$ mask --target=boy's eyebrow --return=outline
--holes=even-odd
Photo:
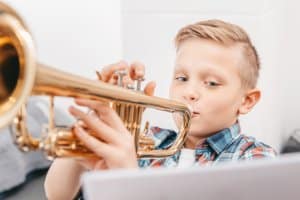
[[[202,70],[197,72],[202,78],[207,77],[214,77],[218,79],[219,81],[223,81],[223,83],[226,79],[225,76],[222,72],[210,67],[205,67],[207,68],[201,69]],[[181,65],[176,65],[174,68],[174,75],[179,74],[177,73],[189,74],[188,71],[185,66]]]
[[[186,67],[185,67],[182,65],[176,65],[174,68],[174,72],[176,73],[180,72],[187,73]]]
[[[178,69],[176,69],[175,67],[174,73],[182,73],[186,74],[187,72],[187,71],[181,68],[181,69],[176,68]]]
[[[216,78],[217,81],[225,82],[226,80],[227,79],[222,76],[218,74],[209,74],[209,73],[205,76],[209,77]]]
[[[217,70],[212,67],[206,66],[208,67],[202,67],[204,68],[199,71],[200,73],[201,71],[201,74],[207,75],[222,76],[223,74],[223,73]],[[185,69],[189,67],[182,65],[178,64],[180,65],[176,65],[174,68],[174,72],[178,72],[177,73],[179,72],[188,73],[188,71],[189,70]]]
[[[207,69],[209,70],[205,70],[202,72],[202,76],[214,77],[218,79],[220,81],[224,81],[226,80],[225,75],[221,72],[214,69]]]

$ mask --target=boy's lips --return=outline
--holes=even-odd
[[[191,117],[193,118],[199,116],[200,114],[199,110],[198,112],[199,109],[193,108],[195,107],[189,104],[186,105],[188,106],[191,113]]]
[[[199,116],[201,114],[199,112],[195,111],[193,111],[192,114],[192,118],[195,117]]]

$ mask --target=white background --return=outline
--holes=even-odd
[[[85,0],[70,1],[64,0],[41,1],[35,0],[20,1],[16,0],[6,0],[17,9],[27,23],[35,39],[38,53],[38,60],[59,67],[64,70],[95,79],[94,71],[107,64],[123,59],[130,61],[139,60],[145,63],[147,67],[147,80],[156,80],[158,86],[156,96],[168,97],[168,86],[170,82],[174,57],[173,39],[178,29],[185,25],[201,20],[211,18],[219,18],[242,26],[249,34],[258,50],[261,60],[262,67],[259,85],[263,92],[262,100],[250,114],[241,118],[242,131],[246,134],[255,136],[279,150],[289,134],[299,127],[300,109],[300,80],[298,76],[300,69],[299,53],[300,35],[299,9],[300,3],[295,0],[246,0],[242,1],[236,0],[217,1],[205,0],[122,0],[99,1]],[[152,115],[153,123],[164,121],[168,127],[171,122],[162,116],[156,116]]]

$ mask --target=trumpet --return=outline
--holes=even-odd
[[[58,157],[91,157],[96,156],[78,140],[72,132],[70,127],[60,127],[54,125],[54,98],[58,96],[77,98],[82,98],[99,101],[106,102],[111,105],[123,121],[126,127],[134,136],[137,157],[166,157],[174,154],[182,147],[189,129],[191,114],[187,106],[179,102],[153,96],[148,96],[140,92],[131,90],[106,83],[89,79],[58,70],[37,62],[36,57],[36,53],[33,39],[24,22],[14,9],[4,3],[0,2],[0,128],[11,124],[14,140],[18,147],[23,151],[38,150],[44,151],[49,158]],[[145,131],[141,131],[141,124],[143,111],[147,108],[152,108],[163,111],[179,114],[182,118],[182,122],[179,128],[177,138],[170,148],[162,150],[155,149],[154,142],[151,138],[145,136]],[[50,100],[49,113],[49,123],[45,132],[40,138],[35,138],[29,133],[25,123],[26,119],[26,100],[32,95],[44,95],[49,96]]]

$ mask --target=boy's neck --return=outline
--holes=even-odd
[[[188,135],[186,140],[184,144],[184,148],[192,149],[196,149],[196,146],[203,144],[207,138],[208,137],[199,137],[192,135]],[[237,123],[239,123],[237,119],[230,127]],[[213,135],[217,133],[217,132],[213,134],[210,135]]]
[[[196,149],[196,146],[202,143],[204,143],[206,138],[200,138],[192,136],[187,136],[187,138],[184,144],[184,147],[190,149]]]

